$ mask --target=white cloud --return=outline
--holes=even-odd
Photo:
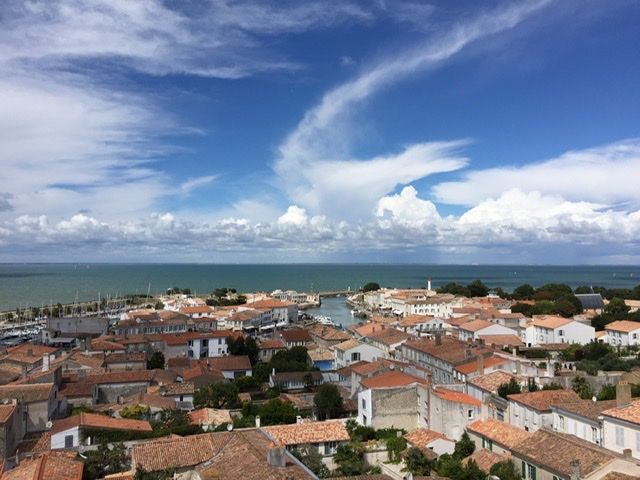
[[[306,210],[295,205],[291,205],[293,206],[289,206],[286,212],[278,218],[278,224],[285,225],[294,225],[299,226],[306,225],[308,221]]]
[[[183,194],[188,194],[197,189],[210,184],[214,182],[218,177],[217,175],[208,175],[199,177],[191,178],[185,181],[180,184],[180,188]]]
[[[440,222],[441,218],[435,205],[430,201],[418,198],[418,193],[413,186],[408,186],[403,188],[399,194],[381,198],[378,202],[376,214],[379,218],[387,219],[394,224],[413,227],[417,227],[436,224]]]
[[[640,139],[632,139],[588,149],[568,152],[556,158],[542,162],[518,166],[505,166],[463,173],[462,180],[442,183],[433,187],[433,193],[439,201],[451,204],[474,205],[486,199],[500,195],[503,191],[516,188],[541,192],[546,194],[559,195],[568,200],[577,201],[583,200],[610,205],[620,203],[631,202],[637,206],[640,206],[640,190],[637,179],[640,178]]]
[[[372,213],[377,199],[393,190],[399,184],[406,184],[434,173],[450,171],[461,167],[464,161],[459,158],[448,158],[456,145],[423,143],[407,147],[402,154],[365,160],[352,158],[350,149],[355,127],[350,121],[353,110],[383,88],[399,81],[414,73],[434,67],[460,52],[465,46],[484,37],[511,29],[550,2],[543,0],[524,3],[489,12],[474,19],[452,26],[439,36],[430,38],[417,47],[388,59],[364,71],[354,79],[331,90],[325,94],[319,104],[307,111],[301,121],[280,146],[274,167],[288,196],[295,202],[315,213],[328,213],[334,216],[341,208],[343,213]],[[438,151],[446,155],[441,159],[433,155],[424,155],[425,150]]]

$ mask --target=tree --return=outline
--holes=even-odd
[[[296,422],[296,418],[299,412],[290,402],[284,402],[277,398],[268,401],[260,407],[259,412],[261,423],[266,426],[271,425],[291,424]]]
[[[530,392],[535,392],[541,389],[539,387],[538,385],[533,378],[529,378],[527,382],[527,391]]]
[[[218,383],[208,385],[197,390],[194,395],[194,405],[198,408],[206,407],[219,409],[224,408],[228,409],[241,407],[241,403],[238,395],[239,391],[237,386],[232,383]]]
[[[437,293],[447,293],[452,294],[458,296],[464,296],[468,297],[471,296],[468,288],[455,282],[451,282],[437,289]]]
[[[452,479],[458,479],[463,473],[463,468],[460,459],[447,453],[446,453],[439,456],[436,463],[435,468],[438,474],[438,475]]]
[[[318,412],[318,415],[321,420],[338,416],[343,411],[343,400],[341,395],[337,386],[333,384],[322,384],[318,389],[318,390],[314,397],[314,404]]]
[[[614,320],[624,319],[630,311],[630,307],[626,305],[624,299],[615,297],[611,299],[608,304],[604,308],[604,313],[613,317]]]
[[[581,303],[577,297],[572,294],[568,294],[557,299],[554,303],[554,308],[557,314],[566,318],[570,318],[577,314],[582,313],[583,308]]]
[[[534,300],[545,300],[554,301],[564,296],[573,294],[572,288],[567,285],[551,283],[552,284],[546,284],[538,288],[535,293],[533,297]]]
[[[366,293],[367,292],[380,290],[380,286],[378,283],[374,282],[367,282],[362,289],[362,291]]]
[[[148,472],[141,468],[136,470],[134,477],[134,480],[172,480],[174,477],[175,469],[169,469],[158,471],[154,471]]]
[[[360,444],[352,443],[348,443],[346,444],[340,444],[337,449],[334,460],[338,466],[338,474],[346,476],[351,476],[362,475],[365,471],[364,449]]]
[[[597,400],[601,401],[606,400],[612,400],[616,399],[616,389],[615,385],[609,384],[603,384],[597,396]]]
[[[572,389],[583,399],[591,399],[594,394],[593,389],[590,383],[582,376],[578,376],[573,379],[572,384]]]
[[[407,443],[405,438],[401,436],[395,436],[387,438],[385,442],[386,444],[388,455],[388,460],[392,463],[399,463],[402,459],[402,451],[406,450]]]
[[[542,389],[543,391],[554,390],[562,390],[563,388],[563,386],[556,382],[550,382],[550,383],[543,385]]]
[[[531,300],[535,292],[534,287],[529,284],[524,284],[515,288],[512,294],[512,298],[519,300]]]
[[[475,449],[475,445],[466,432],[464,432],[460,439],[455,444],[453,456],[458,459],[462,459],[467,457],[473,453]]]
[[[84,464],[83,479],[90,479],[101,478],[107,475],[124,471],[129,469],[129,461],[126,449],[123,443],[114,443],[110,448],[107,443],[103,442],[98,445],[97,450],[89,450],[84,453],[85,457]]]
[[[155,351],[151,356],[147,362],[147,370],[158,369],[165,369],[165,357],[163,353],[159,351]]]
[[[470,459],[464,467],[460,475],[453,480],[486,480],[486,473],[482,470],[480,468],[474,460]]]
[[[408,449],[404,456],[405,466],[402,471],[405,471],[411,473],[415,476],[427,476],[431,474],[431,470],[433,467],[433,462],[427,458],[425,454],[417,447],[413,447]]]
[[[330,472],[323,462],[323,458],[318,449],[309,445],[304,445],[294,449],[290,452],[314,473],[319,477],[322,478],[329,476]]]
[[[119,415],[123,418],[132,419],[143,419],[148,418],[150,411],[150,406],[137,404],[135,405],[127,406],[123,408],[119,411]]]
[[[499,386],[497,391],[499,396],[506,400],[508,395],[521,393],[522,389],[519,383],[514,379],[516,378],[512,378],[508,383],[504,383]]]
[[[482,281],[478,279],[467,285],[467,288],[469,292],[469,296],[474,297],[484,297],[488,295],[489,289],[486,285],[484,285]]]
[[[515,466],[512,460],[506,460],[508,461],[499,462],[493,465],[490,469],[490,475],[496,476],[502,480],[521,480],[521,475]]]

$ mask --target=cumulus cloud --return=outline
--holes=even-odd
[[[373,213],[377,199],[393,190],[399,184],[406,184],[432,174],[454,170],[464,165],[464,159],[450,157],[455,145],[422,143],[407,147],[400,154],[368,159],[356,159],[350,152],[355,126],[350,120],[356,107],[360,106],[380,90],[417,72],[427,70],[445,62],[474,41],[512,29],[550,2],[544,0],[527,2],[498,9],[449,27],[445,32],[430,38],[416,47],[385,60],[363,71],[359,76],[327,92],[316,106],[307,111],[300,122],[279,147],[274,167],[288,196],[296,203],[317,213],[321,210],[333,216],[341,209],[344,214]],[[444,154],[441,158],[432,154]],[[339,180],[339,187],[334,183]],[[331,181],[323,180],[330,177]]]
[[[421,227],[425,225],[431,225],[440,223],[441,219],[436,206],[430,201],[418,198],[418,191],[412,186],[408,186],[403,188],[399,194],[383,197],[378,202],[376,214],[379,218],[386,219],[393,224],[411,227]]]
[[[637,206],[640,206],[640,190],[637,179],[640,178],[640,139],[629,139],[623,141],[583,150],[570,151],[556,158],[531,164],[507,166],[465,172],[460,180],[438,184],[433,189],[433,193],[439,201],[451,204],[474,205],[488,198],[496,197],[506,190],[517,188],[561,196],[569,200],[578,201],[584,200],[598,203],[613,204],[631,202]]]

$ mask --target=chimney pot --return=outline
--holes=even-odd
[[[623,407],[631,403],[631,387],[629,383],[624,380],[620,380],[616,386],[616,404],[618,408]]]

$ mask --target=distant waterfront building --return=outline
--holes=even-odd
[[[287,290],[285,291],[278,289],[272,292],[270,296],[275,299],[282,301],[292,302],[298,304],[313,303],[317,303],[319,299],[318,295],[313,293],[298,292],[294,290]]]

